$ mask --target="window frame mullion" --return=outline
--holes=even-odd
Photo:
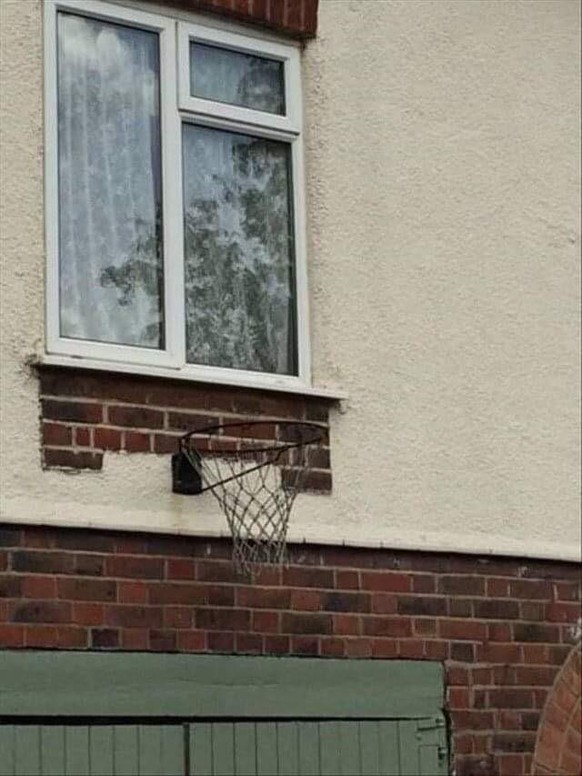
[[[182,160],[181,120],[178,109],[177,74],[177,22],[173,22],[172,27],[159,35],[161,48],[163,36],[167,36],[161,57],[160,92],[162,121],[161,134],[162,160],[162,180],[164,268],[164,303],[166,339],[166,349],[175,367],[180,369],[186,364],[184,269]]]

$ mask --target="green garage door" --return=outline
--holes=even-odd
[[[402,661],[349,661],[282,658],[96,653],[0,652],[0,774],[78,776],[207,776],[256,774],[305,776],[352,775],[436,776],[448,773],[445,726],[442,714],[442,674],[440,664]]]
[[[234,774],[248,776],[408,776],[436,776],[446,772],[443,759],[446,754],[444,728],[436,725],[434,720],[318,720],[297,722],[291,721],[251,723],[214,723],[192,724],[190,734],[190,759],[192,775],[230,776]]]
[[[187,773],[193,776],[325,776],[434,776],[444,772],[444,730],[433,719],[420,720],[337,720],[257,722],[213,722],[170,725],[156,724],[19,725],[5,724],[0,727],[0,775],[5,776],[182,776]]]
[[[0,775],[5,776],[136,776],[171,776],[184,774],[184,739],[181,725],[140,725],[136,724],[120,725],[98,724],[85,725],[67,724],[35,725],[1,725],[0,730]]]

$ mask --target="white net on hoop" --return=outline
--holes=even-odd
[[[298,492],[303,488],[306,477],[311,468],[311,451],[322,444],[324,429],[315,424],[303,423],[284,423],[279,433],[286,438],[274,441],[240,439],[226,441],[223,436],[210,437],[209,449],[203,451],[196,447],[196,439],[189,439],[184,451],[190,463],[202,479],[202,491],[210,490],[224,512],[233,541],[233,560],[239,569],[250,572],[257,563],[284,564],[286,557],[286,539],[291,510]],[[219,430],[228,433],[228,425]]]

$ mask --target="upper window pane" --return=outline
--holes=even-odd
[[[164,345],[162,251],[159,67],[159,37],[155,33],[66,13],[58,13],[58,112],[60,328],[63,337],[163,349]]]
[[[192,96],[280,115],[285,115],[284,80],[284,62],[209,45],[192,42],[190,46],[190,86]]]

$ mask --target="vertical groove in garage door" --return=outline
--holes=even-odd
[[[417,720],[404,720],[397,723],[398,731],[399,767],[399,776],[422,776],[420,768],[419,755],[419,749],[417,741]]]
[[[377,721],[377,743],[379,754],[379,759],[380,767],[379,772],[380,776],[400,776],[400,758],[398,734],[398,724],[391,720],[387,721]]]
[[[288,723],[283,723],[277,722],[277,729],[278,751],[278,760],[279,776],[293,776],[300,773],[299,768],[299,737],[298,724],[294,722]]]
[[[320,773],[320,759],[318,731],[318,723],[314,722],[297,722],[298,748],[298,764],[299,768],[298,772],[299,776],[307,776]]]

